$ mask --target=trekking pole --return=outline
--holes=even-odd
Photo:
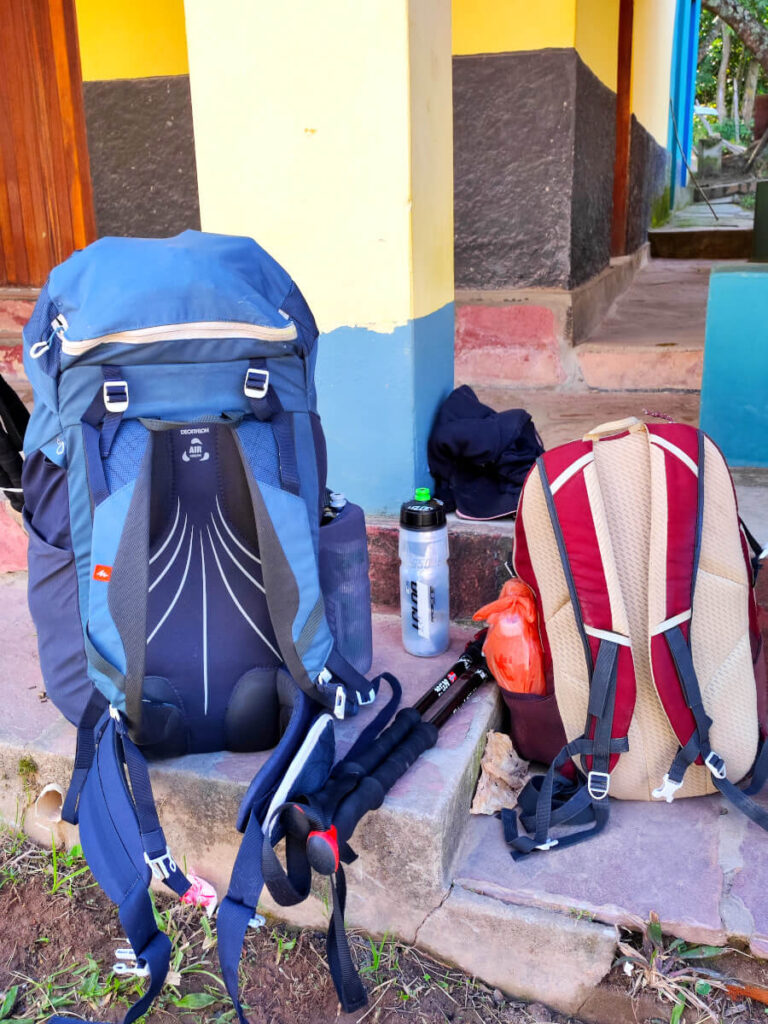
[[[438,682],[413,705],[421,716],[447,691],[458,678],[478,665],[482,658],[482,649],[487,633],[487,627],[477,632],[467,644],[463,653]]]
[[[482,662],[474,672],[464,674],[451,689],[429,705],[430,713],[425,719],[418,715],[417,708],[423,701],[401,711],[392,725],[371,746],[370,761],[377,757],[375,749],[381,740],[385,741],[381,749],[388,748],[389,754],[378,758],[376,767],[360,779],[354,789],[343,798],[334,812],[330,829],[310,831],[307,840],[307,857],[310,865],[320,874],[330,875],[337,870],[339,863],[339,847],[345,847],[360,821],[365,815],[381,806],[387,793],[423,753],[436,744],[439,730],[484,682],[492,678],[487,666]],[[405,720],[414,723],[394,747],[390,743],[387,734]]]
[[[466,645],[463,653],[438,682],[422,695],[415,705],[400,710],[388,728],[384,729],[374,741],[363,744],[358,740],[341,761],[335,765],[330,778],[321,792],[315,796],[315,801],[331,818],[341,801],[359,784],[359,780],[370,774],[395,749],[403,743],[408,735],[419,723],[426,712],[435,705],[462,675],[482,663],[482,648],[487,632],[485,628],[476,633]],[[294,828],[302,827],[295,821]]]

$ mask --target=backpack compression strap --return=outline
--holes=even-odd
[[[704,433],[677,425],[661,425],[648,428],[650,441],[664,452],[663,464],[652,461],[652,474],[663,472],[665,479],[652,488],[652,494],[664,489],[675,496],[675,508],[681,510],[680,514],[666,516],[667,537],[664,551],[651,552],[649,594],[650,608],[665,607],[663,621],[651,624],[651,662],[655,685],[666,714],[680,744],[678,752],[653,797],[671,802],[682,783],[688,767],[694,763],[703,764],[710,770],[715,787],[739,809],[764,829],[768,830],[768,812],[748,798],[761,788],[768,776],[768,744],[763,743],[752,773],[752,782],[748,789],[741,789],[727,779],[725,760],[711,747],[709,734],[712,722],[705,709],[691,651],[691,623],[694,595],[699,565],[705,492],[704,484],[705,454]],[[654,572],[654,562],[663,555],[666,560],[663,572]],[[651,516],[657,522],[663,511],[654,505]],[[653,592],[653,579],[662,583],[661,593]]]
[[[610,774],[628,745],[627,735],[635,703],[635,679],[627,626],[594,460],[593,442],[580,441],[552,450],[536,462],[585,658],[589,682],[589,695],[584,735],[567,743],[543,777],[528,784],[519,801],[520,817],[509,811],[502,813],[505,835],[515,859],[535,851],[576,844],[599,832],[607,823]],[[570,759],[579,757],[586,780],[575,783],[560,772]],[[550,833],[550,826],[591,822],[592,827],[554,839]]]

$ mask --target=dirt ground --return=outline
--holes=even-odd
[[[58,857],[54,875],[51,853],[40,849],[13,832],[0,833],[0,1021],[43,1022],[54,1012],[104,1021],[118,1021],[142,989],[142,981],[117,979],[110,971],[116,948],[125,944],[114,907],[95,885],[81,858],[65,855]],[[356,1022],[445,1024],[540,1024],[570,1020],[541,1006],[515,1002],[463,975],[431,961],[415,950],[391,941],[375,942],[353,932],[349,938],[369,995],[369,1006],[355,1014],[341,1015],[325,962],[325,935],[308,930],[298,932],[270,923],[248,936],[242,969],[242,989],[251,1024],[352,1024]],[[152,1024],[189,1024],[213,1021],[224,1023],[237,1021],[219,975],[214,932],[203,911],[181,905],[173,896],[156,898],[156,910],[174,945],[170,979],[147,1019]]]
[[[40,1024],[55,1014],[116,1023],[144,988],[142,980],[117,978],[111,971],[117,947],[126,945],[114,907],[95,884],[78,850],[57,853],[41,849],[14,830],[0,826],[0,1021]],[[389,939],[375,941],[357,932],[349,934],[352,951],[369,994],[369,1005],[355,1014],[341,1015],[325,962],[325,935],[313,930],[293,931],[272,922],[249,934],[241,968],[241,990],[251,1024],[446,1024],[585,1024],[544,1007],[510,999],[470,977],[432,961],[416,949]],[[615,967],[584,1008],[585,1018],[597,1024],[704,1024],[768,1024],[768,964],[740,952],[694,946],[664,937],[652,920],[644,935],[622,935]],[[219,974],[214,925],[200,909],[182,905],[174,896],[158,895],[154,912],[174,944],[168,982],[146,1020],[152,1024],[231,1024],[237,1020]]]

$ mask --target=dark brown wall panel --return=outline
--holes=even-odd
[[[496,289],[549,286],[569,288],[600,272],[609,262],[615,135],[615,94],[601,83],[572,49],[454,57],[455,281],[458,289]]]
[[[200,228],[200,220],[189,80],[186,75],[142,79],[84,82],[85,107],[98,231],[100,235],[158,237],[175,234],[187,228]]]

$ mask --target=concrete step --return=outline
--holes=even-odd
[[[700,182],[694,189],[694,201],[703,201],[705,197],[711,201],[719,200],[738,195],[748,194],[755,191],[757,180],[754,176],[729,182]]]
[[[669,226],[648,231],[652,257],[670,259],[707,259],[712,260],[749,259],[752,253],[753,229],[750,225],[735,227],[675,227]]]
[[[526,390],[498,386],[476,388],[477,394],[481,401],[498,411],[513,408],[525,408],[530,412],[546,449],[580,438],[598,424],[634,416],[640,418],[661,417],[691,424],[698,424],[700,398],[698,393],[645,391],[589,391],[569,392]]]
[[[588,341],[576,347],[576,356],[586,385],[591,388],[610,391],[624,390],[631,391],[700,391],[703,367],[703,338],[702,343],[684,344],[673,341],[659,341],[646,344],[633,343]]]
[[[663,931],[692,943],[744,945],[759,957],[768,957],[768,835],[717,796],[663,803],[612,801],[609,823],[602,833],[585,843],[513,863],[500,833],[498,821],[473,815],[466,830],[463,850],[455,872],[455,883],[470,892],[514,906],[536,908],[640,931],[652,911],[659,914]],[[768,798],[760,797],[761,804],[768,807]]]

